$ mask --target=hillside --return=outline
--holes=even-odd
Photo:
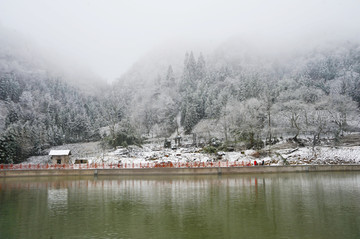
[[[331,137],[337,140],[348,132],[359,131],[360,77],[360,49],[359,44],[346,41],[318,42],[300,47],[299,43],[281,48],[279,44],[268,43],[259,45],[234,38],[211,51],[195,54],[190,51],[183,53],[182,61],[177,60],[175,68],[170,63],[166,70],[163,65],[157,68],[158,60],[149,56],[138,63],[113,86],[119,92],[128,92],[127,102],[132,102],[124,107],[129,117],[141,133],[149,136],[168,137],[177,129],[183,129],[181,133],[198,135],[198,142],[206,142],[217,136],[222,142],[242,141],[246,147],[251,148],[273,143],[283,138],[311,138],[312,144],[316,144],[324,137]],[[182,68],[177,64],[182,62]],[[151,74],[146,73],[151,69]]]
[[[106,125],[102,117],[101,100],[94,93],[102,89],[96,86],[96,78],[90,78],[86,74],[80,81],[80,77],[72,78],[70,74],[57,72],[63,66],[52,67],[42,52],[16,33],[0,28],[0,131],[0,163],[15,163],[23,161],[29,156],[42,154],[43,150],[51,146],[67,143],[100,140],[99,128]],[[78,88],[86,81],[86,87]]]
[[[254,149],[259,150],[289,139],[294,145],[315,147],[330,139],[333,147],[354,139],[345,139],[349,133],[359,132],[360,78],[360,44],[342,41],[296,48],[289,47],[276,51],[275,45],[259,45],[234,38],[210,50],[183,51],[183,47],[166,46],[155,49],[139,61],[110,88],[99,87],[90,80],[86,85],[96,87],[95,91],[80,86],[90,79],[87,74],[77,76],[75,82],[64,68],[60,60],[58,68],[50,66],[40,52],[31,47],[23,47],[25,41],[15,35],[5,34],[0,50],[0,125],[1,133],[0,142],[1,162],[21,162],[30,156],[45,154],[48,148],[60,145],[101,140],[102,149],[135,144],[140,145],[150,139],[163,140],[177,135],[192,139],[186,144],[201,147],[210,152],[234,149],[239,150]]]

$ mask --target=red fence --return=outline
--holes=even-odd
[[[226,161],[218,162],[161,162],[157,163],[153,162],[135,162],[112,164],[104,163],[82,164],[57,164],[53,165],[49,164],[0,164],[0,170],[25,170],[50,169],[122,169],[131,168],[129,169],[138,168],[200,168],[223,167],[237,167],[252,166],[253,164],[249,161],[236,161],[232,162]]]

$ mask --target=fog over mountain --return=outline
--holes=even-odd
[[[72,85],[78,87],[85,92],[93,92],[97,91],[104,85],[101,80],[101,77],[97,75],[88,67],[68,58],[55,53],[56,51],[47,50],[35,42],[21,34],[11,29],[0,26],[0,47],[1,71],[9,73],[15,71],[17,71],[32,74],[40,74],[47,75],[50,77],[60,77]]]
[[[171,2],[163,0],[147,1],[138,0],[132,1],[123,1],[109,0],[102,2],[93,0],[59,1],[34,0],[30,2],[23,0],[5,0],[0,2],[0,23],[5,27],[18,31],[26,37],[31,39],[43,48],[52,50],[74,61],[90,67],[92,71],[108,81],[112,81],[122,75],[140,58],[161,44],[180,40],[201,42],[206,45],[211,45],[215,47],[233,36],[241,36],[252,43],[263,42],[281,42],[277,46],[281,48],[285,45],[305,39],[310,42],[320,38],[351,38],[359,36],[358,22],[360,22],[358,11],[360,4],[357,0],[346,0],[342,1],[332,0],[296,0],[292,1],[282,0],[269,1],[261,0],[251,1],[215,0],[211,1],[199,0],[186,0],[179,2]]]

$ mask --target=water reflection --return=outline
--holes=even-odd
[[[48,196],[47,204],[50,210],[54,210],[59,211],[65,210],[68,202],[68,190],[67,188],[61,189],[53,189],[49,188],[47,192]]]
[[[97,177],[41,178],[15,179],[1,179],[0,184],[0,236],[12,237],[35,238],[30,231],[44,228],[44,238],[70,237],[91,238],[103,237],[112,238],[141,238],[146,237],[153,238],[237,238],[241,235],[247,238],[354,238],[354,235],[360,235],[360,205],[357,200],[360,196],[360,173],[306,173],[304,174],[275,174],[223,176],[129,177]],[[87,230],[79,230],[79,221],[82,228]]]

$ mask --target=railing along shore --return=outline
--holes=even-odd
[[[225,161],[218,161],[216,162],[159,162],[161,163],[153,162],[141,162],[115,163],[102,163],[80,164],[0,164],[0,170],[26,170],[33,169],[31,170],[43,169],[41,170],[48,169],[85,169],[122,169],[155,168],[202,168],[225,167],[236,167],[255,166],[249,161],[231,161],[233,162]]]

